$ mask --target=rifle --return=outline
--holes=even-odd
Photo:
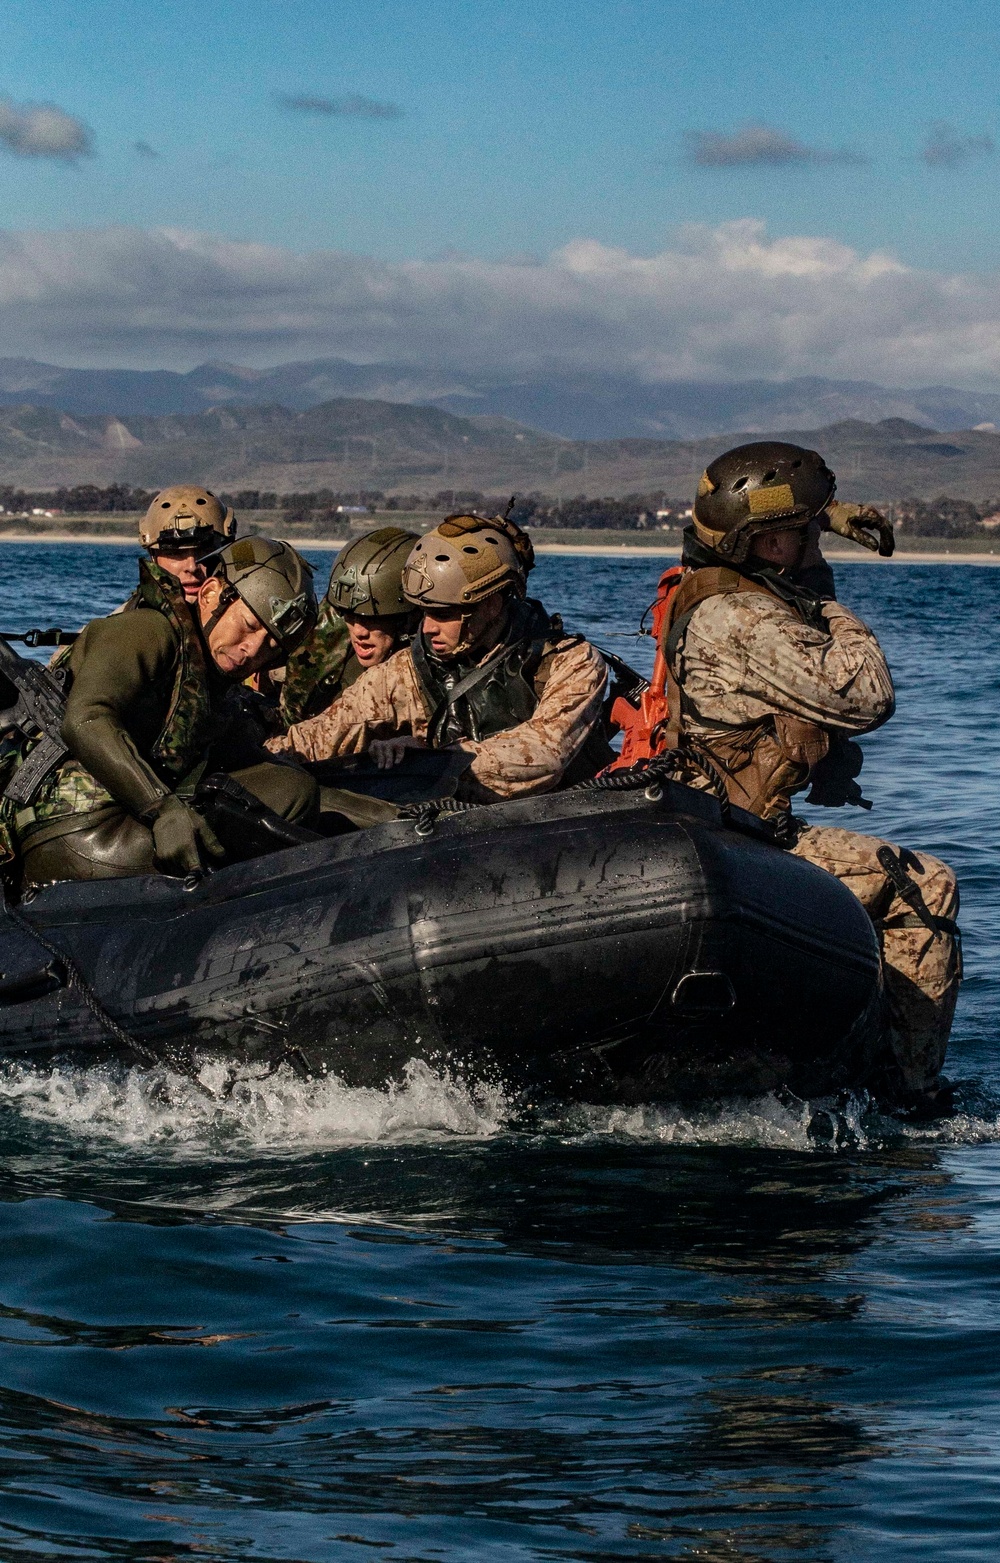
[[[60,647],[73,644],[79,637],[80,631],[65,631],[59,628],[40,629],[34,628],[22,633],[0,632],[0,639],[6,643],[19,642],[31,647]]]
[[[66,703],[65,671],[46,668],[19,655],[8,643],[17,640],[29,646],[63,645],[72,642],[62,630],[30,630],[22,634],[0,634],[0,700],[8,690],[13,696],[0,711],[0,732],[15,731],[27,739],[38,739],[5,788],[4,795],[21,808],[29,805],[47,774],[69,751],[60,734]]]

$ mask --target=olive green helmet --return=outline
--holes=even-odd
[[[418,607],[471,607],[500,591],[511,588],[518,596],[524,596],[527,572],[534,564],[533,548],[524,531],[503,518],[488,518],[471,515],[450,516],[415,543],[403,571],[403,592],[408,601]]]
[[[766,441],[747,444],[726,452],[709,465],[699,483],[694,508],[694,526],[698,538],[723,558],[739,564],[744,562],[756,535],[804,527],[832,501],[837,479],[816,451],[783,442]]]
[[[317,603],[312,581],[312,567],[288,542],[252,534],[218,550],[216,572],[228,584],[218,608],[206,628],[206,633],[238,595],[285,651],[292,651],[316,621]]]
[[[208,490],[199,486],[182,484],[168,487],[157,494],[140,523],[139,530],[140,543],[151,550],[163,547],[203,543],[207,548],[215,541],[235,538],[237,526],[234,512]]]
[[[376,529],[347,544],[334,561],[326,597],[331,606],[340,613],[350,613],[364,618],[410,616],[414,610],[402,593],[402,572],[412,547],[418,540],[418,534],[394,527]]]

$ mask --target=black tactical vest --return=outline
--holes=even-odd
[[[444,664],[430,654],[419,631],[409,649],[428,719],[428,742],[435,749],[464,740],[482,741],[530,720],[542,696],[553,657],[557,651],[579,643],[581,636],[566,636],[559,615],[550,616],[538,600],[514,601],[502,643],[479,665],[460,658]],[[562,776],[560,787],[571,786],[596,774],[615,758],[602,723],[597,724]]]
[[[428,718],[428,741],[437,749],[461,740],[481,741],[522,723],[532,717],[542,693],[547,664],[557,647],[567,642],[558,616],[550,617],[538,600],[514,601],[503,641],[479,664],[459,657],[444,664],[429,653],[421,629],[412,642],[411,655]]]

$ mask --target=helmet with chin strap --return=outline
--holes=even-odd
[[[694,530],[699,539],[722,558],[739,565],[746,560],[756,536],[805,527],[832,502],[836,486],[835,476],[816,451],[784,442],[766,441],[747,444],[724,453],[709,465],[699,483],[694,508]]]
[[[150,550],[201,545],[206,548],[236,536],[237,522],[233,511],[208,490],[197,485],[172,485],[159,492],[150,505],[139,526],[139,542]]]
[[[204,627],[205,635],[237,599],[241,599],[285,653],[293,650],[316,621],[317,603],[312,581],[312,566],[286,541],[253,535],[228,544],[215,555],[214,575],[226,583],[217,607]]]

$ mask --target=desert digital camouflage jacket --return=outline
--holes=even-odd
[[[826,630],[810,627],[784,600],[761,593],[727,593],[704,600],[694,611],[675,652],[675,672],[684,696],[686,732],[709,743],[714,732],[737,725],[748,726],[779,713],[851,734],[864,733],[886,721],[894,710],[893,680],[876,636],[862,621],[835,600],[821,605]]]
[[[473,758],[470,768],[460,786],[459,795],[470,801],[489,801],[546,792],[556,787],[600,720],[608,670],[599,653],[586,642],[573,638],[551,656],[545,686],[530,718],[481,741],[463,740],[456,746]],[[426,739],[430,714],[425,705],[409,648],[402,649],[380,665],[366,671],[325,713],[292,726],[285,735],[270,740],[266,746],[274,753],[293,753],[310,762],[363,753],[372,739],[402,736]]]

